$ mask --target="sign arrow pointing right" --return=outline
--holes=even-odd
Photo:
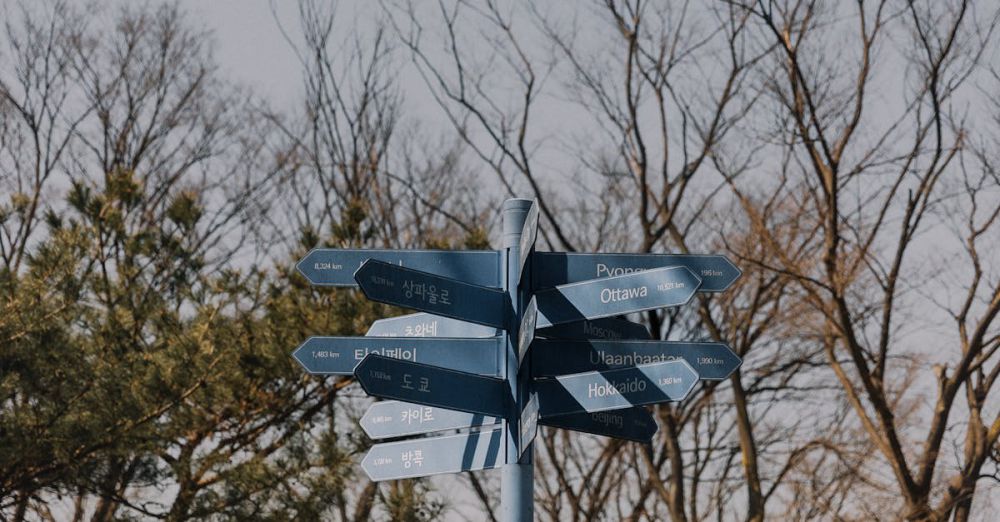
[[[698,381],[698,374],[683,360],[676,360],[613,370],[588,372],[536,380],[535,387],[540,403],[540,414],[542,418],[584,412],[592,413],[657,403],[683,400]]]
[[[598,340],[580,341],[539,339],[533,344],[531,370],[535,378],[607,369],[613,369],[678,359],[688,362],[702,380],[723,380],[739,367],[742,361],[728,346],[722,343],[703,342],[647,341],[617,341]]]
[[[641,443],[649,443],[658,428],[653,416],[643,407],[636,407],[618,410],[590,413],[581,413],[549,417],[539,422],[547,426],[628,440]]]
[[[702,281],[686,267],[666,267],[641,272],[565,285],[540,291],[535,294],[538,310],[537,328],[590,319],[601,318],[666,307],[683,305],[691,299]]]
[[[533,288],[537,290],[571,283],[671,266],[683,266],[695,273],[703,281],[698,292],[721,292],[730,287],[743,273],[723,255],[693,255],[646,253],[584,253],[536,252],[532,258],[533,269],[532,278]]]

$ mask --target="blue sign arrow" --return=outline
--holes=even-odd
[[[725,290],[741,275],[741,271],[723,255],[632,254],[602,253],[565,253],[537,252],[532,259],[533,267],[532,280],[534,290],[598,278],[618,276],[639,271],[672,266],[684,266],[696,274],[702,281],[699,292],[720,292]]]
[[[493,337],[500,332],[495,328],[422,312],[374,321],[365,336],[374,337],[453,337],[476,338]]]
[[[458,429],[497,425],[503,420],[498,417],[452,410],[397,401],[380,401],[372,404],[360,420],[360,425],[371,439],[380,439]]]
[[[500,375],[499,354],[504,348],[501,338],[463,339],[437,338],[343,337],[311,337],[296,349],[292,356],[311,374],[352,375],[356,366],[369,354],[376,354],[399,359],[418,362],[476,374],[495,376]]]
[[[508,294],[500,289],[476,285],[453,279],[403,267],[376,260],[367,260],[354,275],[364,295],[374,301],[415,309],[465,321],[504,329],[510,308]]]
[[[538,312],[535,299],[533,297],[526,307],[520,326],[518,334],[518,358],[519,362],[523,361],[525,355],[534,338]]]
[[[739,367],[742,361],[728,346],[722,343],[704,342],[642,341],[606,341],[602,340],[576,341],[539,339],[535,341],[531,357],[531,370],[533,377],[545,377],[607,369],[613,369],[679,359],[686,361],[696,372],[701,380],[723,380]]]
[[[536,241],[539,213],[539,205],[537,200],[533,200],[529,209],[523,225],[519,243],[518,285],[523,277],[525,264],[533,249]]]
[[[549,338],[570,339],[621,339],[625,340],[629,339],[646,340],[651,338],[649,331],[645,325],[622,319],[609,317],[554,325],[538,331],[537,335]]]
[[[491,469],[503,464],[502,452],[503,432],[502,427],[489,430],[449,436],[427,438],[379,444],[372,446],[362,461],[361,466],[372,481],[380,481],[420,477],[436,474]]]
[[[393,399],[423,405],[499,417],[504,415],[509,393],[504,380],[371,354],[366,357],[355,369],[355,376],[365,392],[369,395],[386,399]]]
[[[502,285],[500,252],[494,251],[391,250],[373,249],[335,249],[317,248],[309,252],[296,266],[299,272],[314,285],[352,287],[357,285],[353,275],[365,260],[373,259],[463,281],[481,286],[496,287]]]
[[[542,425],[622,439],[643,443],[649,443],[658,428],[654,418],[645,408],[637,407],[611,411],[607,411],[592,413],[582,413],[550,417],[540,421]]]
[[[535,390],[539,396],[541,418],[585,412],[590,413],[627,408],[649,404],[683,400],[698,381],[698,375],[683,359],[614,370],[597,371],[561,376],[551,379],[542,379],[535,381]]]
[[[537,393],[532,393],[528,402],[525,406],[520,415],[518,449],[519,453],[518,458],[520,459],[533,441],[536,435],[539,416],[539,401]]]
[[[701,280],[685,267],[666,267],[607,278],[575,283],[539,291],[535,295],[539,314],[537,324],[538,328],[565,323],[631,313],[665,307],[682,305],[688,302],[699,286]]]

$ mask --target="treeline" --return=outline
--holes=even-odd
[[[1000,125],[999,7],[986,2],[606,2],[578,6],[506,2],[428,4],[390,0],[364,8],[350,25],[329,2],[302,1],[294,26],[283,26],[301,62],[303,96],[292,110],[280,110],[219,71],[208,30],[174,4],[127,2],[91,8],[68,1],[21,2],[5,1],[0,64],[0,518],[15,520],[366,520],[495,519],[499,485],[490,473],[374,485],[356,465],[370,443],[356,424],[368,401],[350,379],[307,376],[289,354],[308,335],[361,335],[375,318],[398,312],[370,303],[353,291],[312,288],[292,268],[311,247],[488,248],[497,246],[497,208],[504,197],[536,197],[542,210],[539,244],[543,250],[724,253],[745,271],[735,287],[678,309],[641,315],[657,338],[723,341],[744,359],[743,367],[727,381],[702,383],[685,402],[655,407],[659,430],[651,447],[544,428],[536,445],[536,513],[539,520],[988,520],[996,507],[1000,429],[996,380],[1000,372]],[[413,88],[437,105],[438,121],[416,121],[408,111]]]

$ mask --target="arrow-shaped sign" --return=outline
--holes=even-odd
[[[533,441],[536,435],[539,416],[539,402],[537,393],[532,393],[530,398],[521,413],[519,425],[520,429],[518,442],[519,450],[518,458],[520,459]]]
[[[436,474],[491,469],[503,464],[502,453],[503,428],[496,428],[489,430],[450,436],[436,437],[378,444],[371,447],[361,463],[362,468],[372,481],[380,481],[419,477]]]
[[[550,417],[540,421],[542,425],[622,439],[643,443],[648,443],[657,431],[657,425],[653,417],[645,408],[637,407],[611,411],[607,411],[592,413],[582,413]]]
[[[355,369],[355,376],[367,395],[454,410],[493,416],[503,417],[507,403],[508,391],[504,380],[371,354],[366,357]]]
[[[494,327],[485,326],[422,312],[374,321],[365,336],[372,337],[454,337],[475,338],[492,337],[498,334],[498,330]]]
[[[552,325],[624,314],[684,304],[690,300],[700,284],[700,279],[685,267],[667,267],[613,277],[564,285],[540,291],[535,294],[539,314],[537,324],[538,328],[544,328]]]
[[[476,285],[453,279],[403,267],[376,260],[367,260],[354,275],[364,295],[374,301],[415,309],[461,320],[498,328],[504,328],[509,306],[508,294],[500,289]]]
[[[647,340],[651,338],[649,331],[645,325],[613,317],[601,318],[554,325],[538,331],[537,335],[549,338],[568,339],[628,339]]]
[[[525,264],[533,249],[536,241],[539,213],[539,205],[537,200],[533,200],[525,218],[520,237],[519,246],[518,285],[523,278]]]
[[[681,359],[689,364],[702,380],[721,380],[726,378],[741,365],[741,360],[726,344],[709,342],[697,343],[665,341],[608,341],[602,340],[576,341],[539,339],[533,345],[531,370],[534,377],[546,377],[606,369],[613,369],[665,361]]]
[[[497,287],[502,285],[500,252],[494,251],[393,250],[371,249],[331,249],[317,248],[309,252],[295,267],[314,285],[352,287],[357,285],[354,276],[355,271],[368,259],[373,259],[467,282],[473,284],[490,287]]]
[[[380,439],[450,430],[496,425],[501,422],[501,418],[479,414],[458,411],[397,401],[380,401],[372,404],[360,420],[360,425],[371,439]]]
[[[536,302],[533,297],[526,307],[520,326],[518,334],[518,358],[519,362],[523,361],[524,357],[534,338],[538,312]]]
[[[683,400],[698,381],[698,375],[684,360],[677,360],[614,370],[597,371],[561,376],[551,379],[542,379],[535,381],[535,389],[539,397],[541,418],[568,414],[587,412],[592,413],[657,403]]]
[[[296,349],[292,356],[311,374],[352,375],[356,366],[369,354],[376,354],[399,359],[434,365],[465,372],[493,376],[500,375],[499,354],[504,347],[500,337],[479,339],[362,337],[311,337]]]
[[[640,271],[671,266],[684,266],[696,274],[702,281],[699,292],[720,292],[725,290],[741,275],[741,271],[723,255],[632,254],[604,253],[568,253],[538,252],[533,257],[532,281],[534,290],[598,278],[617,276]]]

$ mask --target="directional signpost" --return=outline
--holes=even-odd
[[[533,250],[537,235],[537,229],[539,214],[539,206],[535,200],[530,206],[525,218],[519,242],[518,269],[518,282],[521,281],[525,266],[528,259]]]
[[[518,361],[523,361],[524,357],[534,338],[536,326],[538,310],[535,300],[533,298],[526,308],[519,327],[518,344]]]
[[[532,443],[537,432],[537,427],[539,416],[539,400],[537,394],[532,394],[530,399],[520,415],[519,456],[522,456]]]
[[[324,375],[353,375],[368,395],[386,400],[373,403],[359,422],[367,435],[376,440],[460,430],[460,434],[442,435],[372,445],[360,465],[373,481],[421,477],[436,474],[501,468],[501,517],[504,522],[532,520],[533,455],[531,450],[539,424],[648,444],[658,428],[646,405],[684,400],[699,380],[722,380],[740,367],[741,360],[724,343],[688,343],[652,340],[646,327],[617,316],[686,304],[696,292],[721,292],[740,276],[740,270],[721,255],[695,255],[535,252],[540,205],[531,200],[508,200],[503,209],[503,248],[496,251],[466,251],[343,249],[313,249],[296,267],[314,286],[357,287],[371,300],[419,311],[414,314],[375,321],[365,337],[311,337],[292,354],[309,373]]]

